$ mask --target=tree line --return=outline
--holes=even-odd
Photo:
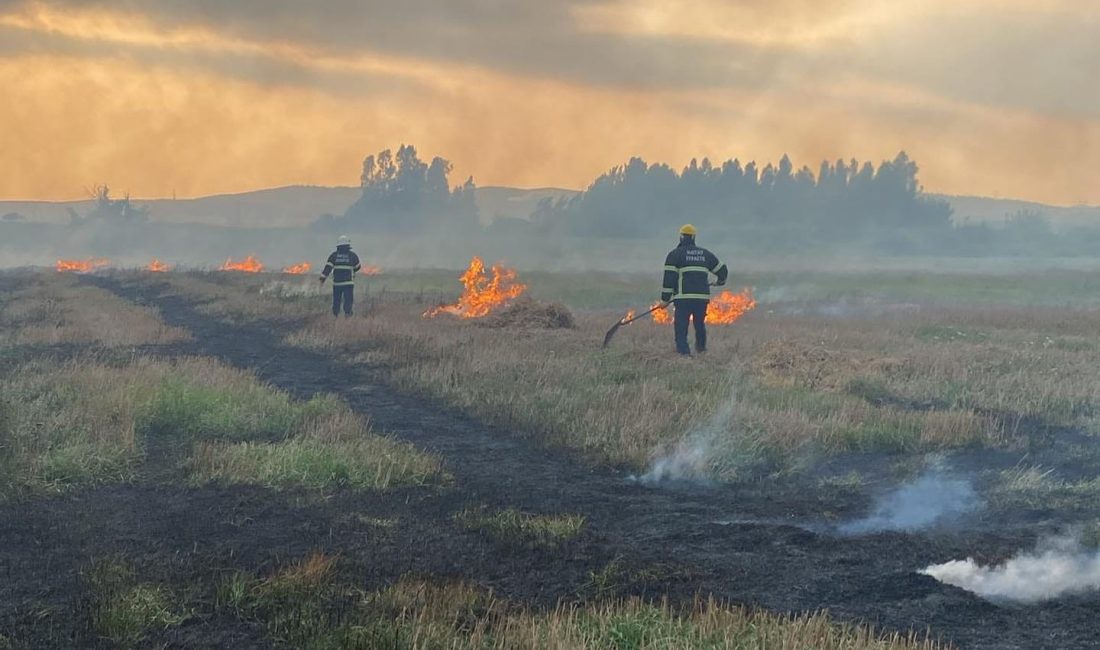
[[[667,235],[671,223],[692,222],[717,239],[753,237],[759,244],[786,246],[873,240],[895,240],[895,245],[907,238],[925,239],[950,232],[952,210],[946,202],[925,196],[917,178],[918,165],[903,152],[877,166],[856,160],[821,163],[816,173],[806,166],[796,169],[786,154],[777,164],[756,165],[734,159],[715,165],[709,159],[693,160],[679,172],[667,165],[636,158],[601,175],[584,192],[568,200],[542,203],[533,218],[543,227],[583,236],[636,238]]]
[[[475,200],[475,186],[472,176],[464,184],[452,188],[449,183],[449,175],[453,168],[451,162],[436,156],[429,162],[422,161],[413,145],[402,145],[395,153],[388,149],[364,159],[360,180],[361,195],[342,216],[326,215],[315,224],[321,228],[412,234],[422,233],[428,230],[445,230],[476,227],[478,223],[478,212]]]

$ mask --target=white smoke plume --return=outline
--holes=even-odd
[[[730,394],[715,414],[704,425],[694,428],[669,452],[652,460],[648,471],[640,476],[630,477],[643,483],[659,483],[665,481],[694,481],[705,482],[712,478],[711,462],[721,441],[730,435],[736,403],[736,389],[731,387]]]
[[[277,280],[268,282],[258,291],[263,295],[271,295],[277,297],[299,297],[315,295],[320,295],[322,292],[322,288],[316,280],[314,275],[310,274],[308,280],[304,279],[295,281],[287,281]]]
[[[926,567],[921,573],[931,576],[943,583],[959,587],[992,601],[1008,601],[1020,603],[1033,603],[1100,589],[1100,550],[1084,550],[1077,539],[1071,536],[1043,540],[1034,551],[1013,557],[996,566],[982,566],[970,558]]]
[[[980,501],[971,483],[967,480],[950,476],[940,463],[933,463],[929,470],[913,481],[900,487],[879,499],[870,515],[865,518],[839,525],[837,529],[841,534],[856,535],[884,531],[910,531],[926,528],[974,510],[980,506]]]

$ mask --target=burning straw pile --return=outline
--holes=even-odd
[[[517,271],[498,265],[491,266],[491,275],[487,273],[482,259],[475,256],[466,270],[460,278],[464,288],[463,293],[455,304],[438,306],[425,312],[423,318],[434,318],[444,313],[466,319],[482,318],[507,305],[526,291],[527,286],[517,281]]]
[[[543,303],[524,296],[527,286],[519,281],[517,271],[500,265],[494,265],[487,271],[483,260],[475,256],[460,279],[465,289],[455,304],[438,306],[425,312],[424,318],[433,318],[442,314],[446,314],[464,319],[475,319],[482,326],[496,328],[513,328],[570,329],[576,327],[573,315],[565,306],[557,303]]]

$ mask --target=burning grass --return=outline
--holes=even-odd
[[[472,586],[460,583],[436,584],[411,579],[368,593],[339,582],[338,558],[317,553],[291,565],[265,579],[238,572],[227,577],[218,590],[217,609],[245,621],[259,623],[277,640],[292,647],[389,648],[431,648],[516,650],[530,648],[819,648],[823,650],[930,650],[947,647],[912,635],[880,635],[867,627],[834,623],[824,614],[778,615],[701,599],[685,607],[635,600],[606,599],[588,604],[562,603],[548,612],[519,607]]]
[[[111,266],[111,260],[104,258],[91,258],[84,260],[57,260],[55,267],[58,272],[63,273],[88,273]]]
[[[282,273],[292,275],[299,275],[308,274],[312,268],[312,264],[308,262],[302,262],[297,264],[291,265],[282,269]]]
[[[728,290],[724,290],[712,296],[708,305],[706,320],[708,324],[719,325],[730,325],[739,320],[743,315],[756,307],[756,301],[752,294],[751,288],[746,288],[736,294]],[[653,322],[669,325],[673,323],[674,307],[653,310],[651,315]],[[662,303],[657,303],[652,306],[656,307]]]
[[[518,281],[518,275],[516,271],[498,264],[491,267],[491,277],[486,271],[483,260],[475,256],[459,279],[465,288],[457,302],[451,305],[442,305],[424,312],[424,318],[433,318],[442,314],[448,314],[462,318],[482,318],[508,304],[526,291],[527,287]]]
[[[162,322],[156,309],[135,305],[99,288],[82,283],[78,278],[67,274],[33,273],[22,276],[18,288],[0,296],[0,347],[21,345],[92,344],[111,347],[171,343],[186,340],[190,337],[184,330],[167,326]]]
[[[250,273],[260,273],[264,271],[265,265],[253,256],[249,255],[244,260],[236,261],[229,257],[218,270],[222,271],[226,271]]]

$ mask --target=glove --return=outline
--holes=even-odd
[[[670,302],[672,298],[672,294],[670,293],[662,293],[660,297],[660,299],[662,303],[666,303]]]
[[[723,286],[727,283],[726,282],[725,280],[718,280],[717,282],[716,280],[715,286]]]
[[[323,285],[325,283],[326,279],[324,276],[319,277],[319,279],[320,285]]]

